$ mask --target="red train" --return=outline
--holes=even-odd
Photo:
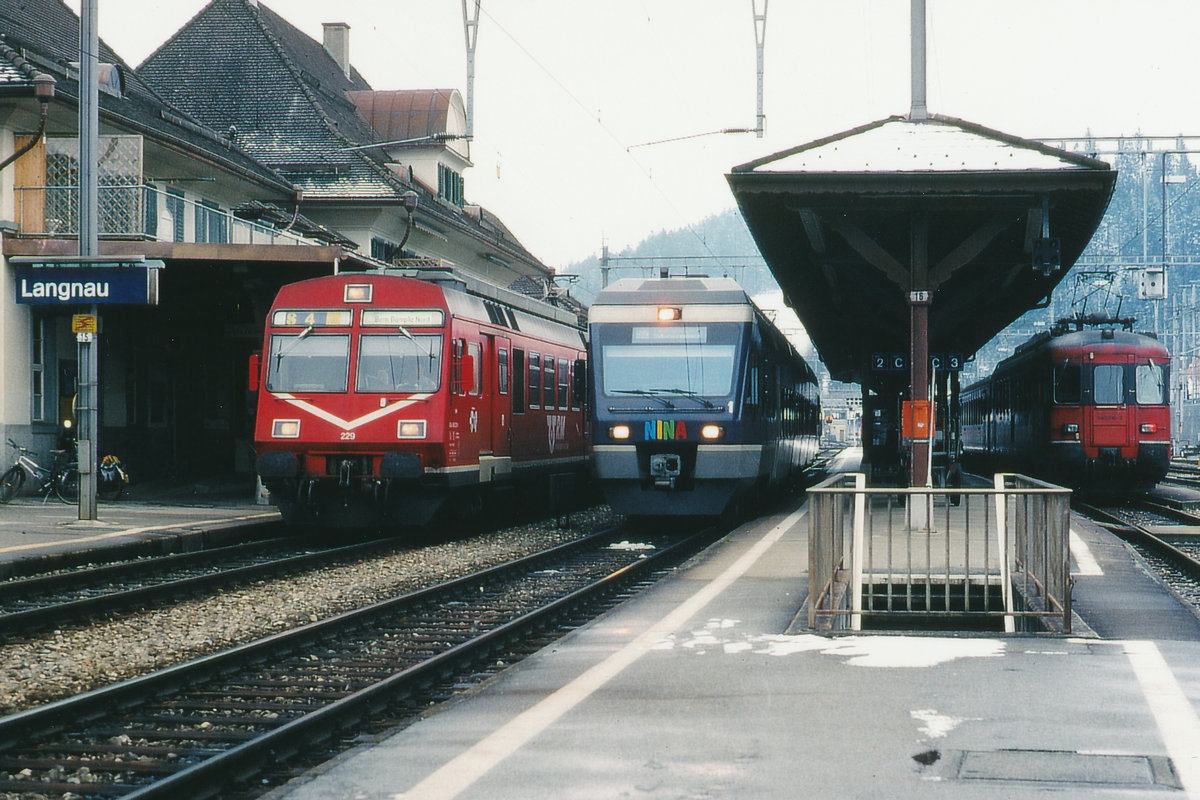
[[[452,499],[455,512],[475,508],[501,490],[528,491],[542,499],[566,492],[587,471],[584,404],[587,357],[582,328],[569,312],[486,284],[466,282],[443,271],[417,278],[397,271],[345,273],[299,282],[281,288],[269,313],[262,356],[251,360],[251,390],[259,389],[255,435],[256,469],[286,521],[334,526],[423,525]]]
[[[963,390],[961,400],[963,457],[968,466],[1015,470],[1085,491],[1144,491],[1163,479],[1170,461],[1169,352],[1152,334],[1133,333],[1133,318],[1112,319],[1092,315],[1060,320],[1053,328],[1021,345],[1015,354],[998,365],[993,375]]]

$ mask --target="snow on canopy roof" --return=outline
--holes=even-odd
[[[735,168],[733,172],[818,172],[822,173],[1019,171],[1107,169],[1108,165],[1091,158],[1006,134],[957,119],[934,115],[924,120],[912,121],[902,117],[893,117],[771,155]]]

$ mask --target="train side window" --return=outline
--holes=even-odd
[[[499,349],[497,362],[498,392],[503,395],[509,393],[509,372],[508,351],[505,349]]]
[[[482,349],[480,344],[476,342],[469,342],[467,345],[467,351],[472,360],[472,387],[469,394],[473,396],[479,396],[481,393],[481,388],[483,371],[482,354]]]
[[[1137,365],[1135,374],[1136,402],[1141,405],[1157,405],[1165,403],[1165,372],[1162,365],[1151,363]]]
[[[463,358],[466,348],[466,343],[464,339],[454,339],[452,346],[451,377],[451,385],[450,389],[452,394],[463,394]]]
[[[542,383],[541,356],[537,353],[530,353],[528,357],[529,365],[528,391],[529,409],[536,409],[540,408]]]
[[[526,387],[525,350],[518,348],[513,348],[513,414],[524,414],[526,410]]]
[[[570,363],[564,358],[559,360],[558,369],[558,379],[557,400],[559,410],[568,410],[569,405],[569,401],[568,397],[569,393],[570,380],[569,376],[570,370]]]
[[[543,392],[543,407],[547,410],[553,410],[555,407],[555,358],[548,356],[543,356],[543,369],[544,373]]]
[[[1081,396],[1081,365],[1067,363],[1054,366],[1054,402],[1060,404],[1079,404]]]
[[[1098,405],[1121,405],[1124,401],[1124,366],[1119,364],[1100,364],[1095,366],[1093,374],[1094,390],[1094,402]]]

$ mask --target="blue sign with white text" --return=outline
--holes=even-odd
[[[16,300],[17,304],[68,306],[98,304],[123,304],[144,305],[157,303],[156,291],[152,291],[152,269],[140,265],[120,266],[43,266],[15,265]]]

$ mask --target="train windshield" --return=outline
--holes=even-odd
[[[276,392],[343,392],[347,390],[350,338],[346,335],[311,335],[311,326],[298,334],[273,334],[271,340],[266,389]]]
[[[1137,365],[1135,374],[1136,396],[1136,403],[1143,405],[1157,405],[1166,403],[1166,378],[1164,365],[1149,362]]]
[[[440,383],[442,339],[441,335],[365,334],[360,340],[355,389],[359,392],[377,392],[381,393],[412,392],[431,393],[437,391]]]
[[[734,380],[743,327],[740,323],[722,324],[658,326],[605,325],[598,330],[600,388],[604,395],[613,399],[624,398],[652,397],[665,406],[679,406],[678,398],[687,398],[700,408],[713,408],[713,403],[708,398],[725,398],[731,396],[735,388]]]

